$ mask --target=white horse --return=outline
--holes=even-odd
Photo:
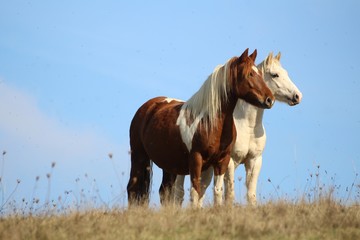
[[[238,100],[233,116],[237,134],[237,138],[232,150],[231,159],[229,163],[227,171],[224,178],[225,182],[225,201],[231,204],[234,200],[235,195],[234,188],[234,170],[241,164],[245,164],[246,176],[247,198],[248,203],[252,205],[256,205],[256,191],[258,178],[262,163],[262,154],[265,147],[266,139],[265,129],[262,122],[264,110],[247,103],[242,100]],[[274,58],[271,52],[266,59],[257,66],[258,70],[263,74],[266,83],[278,101],[286,103],[291,106],[299,104],[302,98],[302,94],[290,79],[286,70],[280,65],[280,51]],[[184,197],[184,175],[177,175],[174,185],[173,196],[175,203],[182,204]],[[209,185],[213,174],[213,169],[210,168],[202,172],[201,179],[202,193],[204,193]],[[199,201],[202,205],[204,194]]]

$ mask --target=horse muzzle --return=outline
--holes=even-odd
[[[294,106],[300,103],[302,99],[302,94],[300,93],[294,93],[293,97],[290,99],[289,97],[289,104],[290,106]]]

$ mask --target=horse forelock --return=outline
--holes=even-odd
[[[273,52],[271,52],[262,63],[265,68],[268,67],[269,67],[273,64],[280,65],[281,67],[280,58],[280,54],[279,56],[280,52],[277,56],[274,57],[272,53]],[[259,66],[261,64],[260,62]]]
[[[279,67],[279,68],[283,69],[282,65],[281,64],[280,59],[277,58],[272,56],[272,53],[270,53],[267,58],[258,64],[257,67],[259,69],[263,76],[265,76],[266,72],[272,71],[271,70],[271,68],[275,66],[275,67]],[[266,80],[265,78],[264,80]]]
[[[254,62],[249,58],[248,60],[244,62],[244,66],[243,71],[245,75],[245,76],[249,75],[251,71],[254,71],[258,73],[257,70],[254,70],[254,67],[256,67]]]

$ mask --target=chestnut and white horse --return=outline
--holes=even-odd
[[[241,164],[245,164],[246,176],[247,198],[249,204],[256,205],[256,191],[258,178],[262,163],[262,154],[265,147],[266,139],[265,129],[262,122],[264,110],[251,105],[240,99],[239,99],[233,114],[234,122],[237,134],[236,141],[233,147],[229,164],[224,178],[225,184],[225,201],[232,204],[235,194],[234,189],[234,170]],[[257,67],[262,74],[267,85],[274,95],[276,100],[286,103],[291,106],[299,104],[302,98],[302,94],[290,79],[286,70],[281,66],[280,61],[281,53],[274,57],[271,52],[266,59],[257,66]],[[175,182],[172,190],[175,200],[178,204],[182,204],[184,193],[184,175],[178,175]],[[201,180],[202,192],[204,192],[209,185],[212,177],[212,170],[208,169],[202,172]],[[199,200],[202,205],[203,198]],[[214,192],[218,191],[215,186]]]

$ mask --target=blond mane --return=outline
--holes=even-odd
[[[224,65],[218,65],[196,93],[183,105],[182,109],[185,110],[186,114],[190,119],[194,119],[201,118],[201,122],[207,130],[208,130],[216,126],[218,117],[221,110],[221,106],[223,101],[227,101],[228,99],[227,93],[229,89],[229,84],[227,80],[227,76],[228,66],[229,61]]]

